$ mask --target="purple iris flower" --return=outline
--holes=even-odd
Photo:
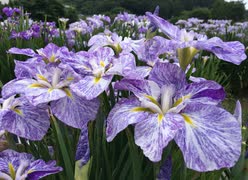
[[[196,82],[188,84],[186,80],[185,74],[178,66],[168,63],[161,63],[157,62],[150,73],[148,80],[135,80],[125,79],[115,84],[115,88],[122,90],[128,90],[134,93],[134,96],[128,99],[124,98],[116,104],[109,114],[107,121],[107,127],[106,131],[107,137],[107,141],[112,141],[115,136],[129,125],[134,124],[135,128],[134,133],[135,143],[142,149],[144,154],[152,161],[156,162],[161,160],[163,150],[173,138],[181,150],[187,167],[199,171],[209,171],[226,167],[232,167],[239,158],[241,150],[241,126],[239,121],[230,113],[219,107],[219,103],[224,99],[225,95],[223,88],[214,81],[207,81]]]
[[[41,159],[35,160],[31,154],[23,153],[19,153],[12,150],[6,150],[2,152],[0,152],[0,179],[9,180],[15,180],[13,179],[20,180],[28,179],[33,180],[37,180],[49,175],[58,173],[63,170],[61,167],[57,166],[55,161],[50,161],[46,163],[46,162]]]
[[[63,62],[68,64],[78,73],[82,75],[82,79],[78,82],[71,85],[71,87],[75,93],[79,95],[83,95],[86,99],[90,100],[97,97],[99,95],[104,91],[108,89],[108,87],[111,82],[114,75],[118,75],[126,77],[130,77],[143,78],[148,75],[151,68],[149,67],[136,67],[135,59],[133,54],[129,53],[125,54],[122,54],[118,57],[115,56],[114,52],[111,48],[107,47],[102,47],[92,51],[86,52],[82,51],[77,53],[69,59],[65,59]]]
[[[35,67],[28,63],[26,64],[22,64],[22,67],[26,67],[28,70],[26,76],[23,76],[23,78],[18,78],[11,81],[4,86],[2,90],[2,94],[4,98],[10,97],[14,94],[23,94],[27,98],[29,102],[35,106],[50,103],[50,107],[53,114],[63,122],[68,125],[77,128],[81,128],[90,120],[94,119],[98,109],[99,104],[97,99],[93,99],[89,101],[82,97],[80,93],[76,94],[71,86],[74,83],[79,81],[80,77],[68,66],[61,64],[59,66],[52,64],[35,64],[38,66]],[[31,70],[29,66],[33,67]],[[18,74],[18,71],[15,72]]]
[[[7,17],[11,17],[13,15],[14,11],[11,7],[4,7],[2,10],[2,11]]]
[[[211,52],[215,54],[219,59],[239,65],[242,61],[246,59],[245,48],[243,44],[237,41],[223,42],[220,38],[214,37],[209,39],[208,40],[206,36],[198,34],[192,31],[188,32],[184,29],[180,29],[176,26],[173,25],[167,21],[149,12],[145,13],[152,23],[158,28],[170,39],[177,45],[176,48],[178,55],[180,66],[185,70],[187,66],[191,63],[192,59],[199,50],[206,50]]]
[[[32,140],[41,140],[46,133],[50,125],[48,113],[45,108],[37,107],[36,107],[29,103],[27,99],[23,97],[15,98],[12,96],[7,99],[3,100],[4,99],[0,99],[0,130],[6,130],[21,137]]]

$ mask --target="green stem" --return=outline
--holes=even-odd
[[[56,132],[58,141],[59,143],[60,150],[62,154],[65,167],[65,169],[67,177],[68,180],[73,180],[74,178],[73,170],[71,161],[70,160],[69,154],[66,147],[65,142],[63,138],[62,133],[60,129],[59,125],[56,119],[52,114],[51,116],[50,116],[53,123],[55,127]]]

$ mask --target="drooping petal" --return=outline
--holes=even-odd
[[[125,129],[128,125],[137,123],[142,121],[147,118],[148,114],[148,112],[146,112],[139,110],[140,106],[140,102],[134,97],[133,97],[129,99],[123,99],[116,104],[109,114],[108,118],[107,119],[107,129],[106,127],[107,140],[108,142],[112,141],[117,134],[121,131]]]
[[[74,92],[79,96],[84,97],[89,100],[96,98],[99,95],[108,88],[108,86],[111,82],[113,76],[111,75],[107,75],[109,76],[104,76],[99,78],[92,76],[87,76],[85,77],[77,83],[70,85],[70,89]]]
[[[116,82],[114,87],[119,90],[127,90],[132,92],[139,98],[144,98],[144,96],[148,95],[153,97],[156,101],[159,98],[160,94],[160,89],[158,85],[155,82],[146,80],[132,79],[123,79],[119,82]]]
[[[14,95],[19,94],[24,94],[26,90],[29,85],[35,82],[35,80],[31,79],[15,79],[8,82],[8,83],[3,86],[2,90],[1,94],[2,92],[2,97],[6,99],[7,98]]]
[[[41,67],[45,68],[45,63],[43,61],[39,62],[35,61],[34,62],[26,61],[22,62],[24,61],[15,61],[15,76],[18,78],[31,78],[35,77],[36,74],[38,74],[38,68],[36,67]]]
[[[180,29],[176,26],[161,18],[157,16],[156,15],[149,12],[146,12],[146,15],[153,25],[154,25],[158,28],[166,35],[171,39],[178,40],[180,37]]]
[[[27,169],[24,173],[25,174],[27,174],[27,178],[30,179],[34,180],[38,180],[44,177],[49,175],[58,173],[63,170],[61,167],[57,166],[55,161],[50,161],[46,163],[46,162],[40,159],[32,162],[31,163]]]
[[[58,100],[67,96],[66,92],[61,89],[57,89],[41,88],[34,88],[30,87],[26,89],[25,94],[27,98],[32,104],[36,106],[37,105],[45,103],[48,103],[52,101]]]
[[[180,130],[175,137],[175,140],[182,152],[184,157],[184,160],[188,168],[198,171],[202,172],[215,170],[227,167],[232,167],[237,161],[240,155],[241,149],[241,129],[240,124],[233,115],[223,109],[213,105],[209,105],[198,103],[190,103],[181,113],[184,118],[185,122],[184,128]]]
[[[50,123],[48,113],[46,109],[40,108],[33,106],[25,100],[24,99],[23,103],[23,105],[14,110],[0,110],[5,112],[0,114],[0,128],[1,130],[5,130],[16,135],[27,139],[34,140],[41,140],[44,136],[48,130],[49,126],[50,128]]]
[[[8,53],[13,54],[17,54],[24,55],[28,56],[33,57],[37,55],[33,50],[29,48],[23,49],[18,48],[14,47],[12,49],[11,47],[8,51]]]
[[[76,161],[80,160],[79,161],[80,163],[80,167],[84,166],[89,160],[90,156],[89,142],[88,135],[88,128],[86,124],[81,130],[81,132],[78,143],[77,147],[76,156]]]
[[[68,96],[67,96],[56,101],[52,101],[51,104],[51,108],[52,112],[59,120],[72,127],[81,129],[83,126],[87,125],[88,121],[96,119],[95,118],[99,107],[99,103],[98,99],[87,100],[84,98],[78,96],[74,93],[72,93],[70,97]]]
[[[163,150],[174,137],[180,128],[182,128],[183,124],[183,119],[180,115],[172,113],[167,113],[165,116],[161,117],[161,115],[157,114],[149,114],[149,116],[144,120],[140,122],[135,125],[135,143],[139,146],[140,146],[143,151],[144,155],[154,162],[157,162],[161,160]]]
[[[187,85],[185,73],[176,65],[169,63],[165,63],[157,62],[151,71],[149,76],[149,80],[151,80],[155,82],[161,87],[164,85],[174,85],[177,91],[178,90],[182,88]]]
[[[172,159],[171,156],[167,157],[167,160],[166,158],[160,168],[159,174],[157,176],[157,180],[169,180],[171,179],[172,167]]]
[[[214,37],[205,41],[197,41],[195,48],[202,50],[206,50],[211,52],[215,54],[218,58],[228,62],[234,63],[234,64],[238,65],[243,61],[246,59],[245,48],[243,44],[237,41],[227,42],[223,42],[220,38],[216,37]]]
[[[192,83],[187,86],[186,86],[178,92],[175,98],[177,102],[187,101],[190,102],[200,102],[206,104],[217,104],[224,100],[225,96],[225,92],[223,87],[219,84],[213,81],[205,80],[204,81],[196,82]]]

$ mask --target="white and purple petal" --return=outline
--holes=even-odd
[[[135,142],[143,151],[144,155],[150,159],[151,161],[156,162],[160,161],[162,157],[163,150],[174,137],[178,131],[178,130],[182,128],[183,124],[183,119],[180,115],[173,113],[168,113],[163,116],[161,120],[161,118],[159,114],[152,114],[150,113],[148,117],[144,120],[140,121],[139,123],[135,124]]]
[[[198,103],[189,103],[186,107],[181,113],[185,121],[185,125],[183,129],[179,130],[175,138],[177,144],[181,150],[183,154],[186,165],[189,168],[200,172],[211,171],[223,168],[233,167],[238,160],[241,150],[241,128],[240,124],[235,117],[228,112],[223,109],[213,105],[209,105]]]
[[[28,56],[33,57],[37,55],[33,50],[29,48],[23,49],[18,48],[14,47],[12,49],[11,47],[8,51],[8,53],[13,54],[17,54],[24,55]]]
[[[88,135],[88,130],[87,123],[81,130],[80,136],[79,139],[77,146],[76,157],[76,161],[79,161],[80,163],[80,167],[84,166],[89,160],[90,158],[90,151]]]
[[[178,90],[179,90],[186,86],[187,84],[185,73],[183,72],[181,68],[176,65],[169,63],[165,63],[157,62],[151,71],[149,76],[149,80],[151,80],[155,82],[161,87],[165,85],[174,85],[177,91]]]
[[[52,113],[61,121],[70,126],[81,129],[83,126],[87,125],[88,121],[93,120],[94,120],[98,111],[99,106],[99,102],[98,99],[87,100],[84,98],[80,97],[73,93],[72,92],[71,97],[67,96],[56,101],[52,101],[50,106],[51,106]]]
[[[112,141],[117,134],[121,131],[125,129],[128,125],[137,123],[142,121],[148,117],[148,112],[140,111],[135,111],[135,108],[139,108],[140,106],[140,102],[137,98],[133,97],[129,99],[123,99],[116,104],[112,110],[111,110],[107,119],[107,129],[106,127],[107,140],[108,142]]]
[[[87,76],[85,77],[77,83],[71,84],[69,88],[79,96],[82,97],[84,97],[89,100],[96,98],[99,95],[104,91],[107,90],[108,87],[111,82],[113,76],[111,75],[107,75],[99,78],[92,76]]]

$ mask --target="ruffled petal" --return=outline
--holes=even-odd
[[[13,54],[17,54],[24,55],[28,56],[33,57],[37,55],[33,50],[29,48],[23,49],[18,48],[14,47],[12,49],[11,47],[8,51],[8,53]]]
[[[151,80],[155,82],[161,87],[165,85],[174,85],[177,91],[181,89],[185,86],[187,85],[185,73],[176,65],[169,63],[165,63],[157,62],[150,73],[149,78],[149,80]]]
[[[141,111],[136,110],[136,108],[140,107],[140,102],[137,100],[138,99],[133,97],[129,99],[123,99],[116,104],[109,114],[108,118],[107,119],[107,129],[106,127],[107,140],[108,142],[112,141],[117,134],[121,131],[125,129],[128,125],[137,123],[147,118],[148,114],[147,112]]]
[[[144,120],[140,122],[135,125],[135,143],[139,146],[140,146],[143,151],[144,155],[150,159],[151,161],[156,162],[160,161],[162,157],[163,150],[174,137],[180,128],[182,128],[183,124],[183,119],[180,115],[172,113],[167,113],[161,120],[161,118],[159,114],[151,114]]]
[[[67,96],[56,101],[51,102],[51,109],[53,114],[60,120],[66,124],[75,128],[79,128],[80,130],[83,126],[87,125],[88,121],[96,119],[95,118],[99,107],[99,103],[98,99],[87,100],[84,98],[80,97],[73,93],[72,93],[70,97]]]
[[[240,155],[241,149],[241,128],[239,123],[233,115],[223,109],[213,105],[209,105],[198,103],[190,103],[181,113],[184,118],[185,122],[185,127],[179,131],[175,137],[175,140],[182,152],[184,157],[184,160],[188,168],[198,171],[202,172],[215,170],[227,167],[231,167],[235,165]]]
[[[22,106],[18,107],[15,111],[11,110],[3,110],[6,112],[0,116],[0,129],[2,130],[6,130],[21,137],[32,140],[41,140],[44,136],[48,130],[49,126],[50,128],[50,123],[48,113],[46,109],[35,107],[30,104],[26,101]]]
[[[93,76],[87,76],[81,80],[77,83],[70,85],[70,89],[74,92],[79,96],[84,97],[89,100],[96,98],[99,95],[108,88],[108,87],[111,82],[113,76],[111,75],[107,75],[109,76],[104,76],[100,78],[97,78]]]

